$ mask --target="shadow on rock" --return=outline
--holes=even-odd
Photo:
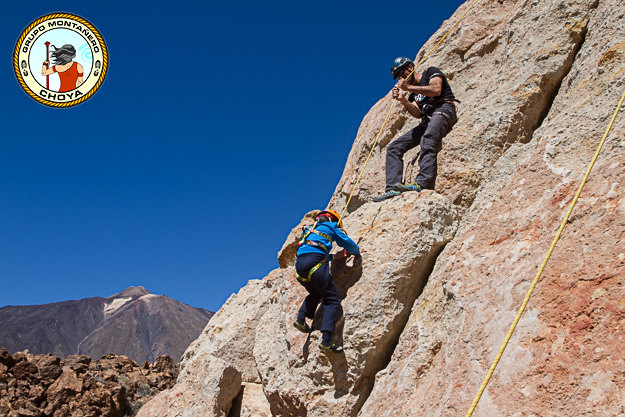
[[[334,278],[341,299],[345,299],[348,290],[359,281],[362,276],[362,257],[359,255],[353,255],[346,258],[339,259],[331,263],[331,273]]]
[[[348,393],[351,385],[347,377],[348,366],[346,357],[344,352],[333,354],[325,353],[331,364],[334,382],[334,387],[335,391],[334,396],[336,398],[340,398]]]

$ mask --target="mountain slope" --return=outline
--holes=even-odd
[[[89,335],[104,318],[104,299],[99,297],[40,305],[24,306],[8,306],[0,308],[0,345],[5,347],[9,350],[15,352],[27,349],[35,354],[51,353],[56,356],[63,357],[77,352],[77,348],[81,341]]]
[[[64,357],[73,354],[83,354],[97,358],[110,353],[125,355],[139,362],[153,361],[160,355],[167,355],[178,359],[190,342],[194,340],[213,314],[205,310],[191,307],[167,297],[150,293],[142,287],[131,287],[119,293],[106,298],[99,297],[34,306],[9,306],[0,308],[0,344],[11,351],[29,350],[33,354],[51,353],[56,356]]]

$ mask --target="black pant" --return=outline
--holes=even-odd
[[[437,154],[442,146],[442,139],[451,129],[457,120],[454,105],[446,103],[434,112],[430,119],[424,118],[418,126],[393,141],[389,146],[386,153],[386,191],[392,190],[396,184],[402,182],[403,172],[403,155],[409,150],[419,145],[421,147],[418,160],[419,170],[416,181],[423,189],[434,189],[437,172]]]
[[[305,318],[313,319],[319,303],[322,299],[323,311],[323,316],[321,328],[323,342],[330,342],[338,318],[340,306],[340,300],[337,288],[329,271],[329,265],[326,261],[322,266],[313,273],[309,282],[300,282],[306,289],[310,293],[305,299],[298,313],[297,320],[301,322],[305,322]],[[297,257],[295,268],[298,274],[305,279],[312,268],[326,257],[323,253],[307,253]]]

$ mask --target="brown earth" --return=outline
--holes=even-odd
[[[86,355],[72,355],[63,359],[50,355],[33,355],[27,352],[17,352],[12,355],[4,348],[0,346],[0,417],[117,417],[134,416],[140,407],[161,391],[172,387],[179,372],[178,366],[169,356],[161,356],[153,363],[146,362],[141,366],[126,356],[106,355],[96,362]]]

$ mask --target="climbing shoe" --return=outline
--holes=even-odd
[[[398,192],[414,191],[421,192],[422,188],[415,182],[414,183],[406,184],[406,185],[399,183],[394,186],[395,190],[400,191]]]
[[[343,347],[331,342],[323,342],[323,340],[319,346],[319,348],[323,351],[325,351],[331,353],[342,353],[343,351]]]
[[[298,321],[295,321],[293,324],[296,329],[303,333],[308,333],[312,332],[312,330],[307,323],[302,323]]]
[[[394,190],[390,190],[379,196],[373,198],[374,203],[375,202],[380,202],[384,200],[392,198],[401,194],[401,192],[399,191]]]

